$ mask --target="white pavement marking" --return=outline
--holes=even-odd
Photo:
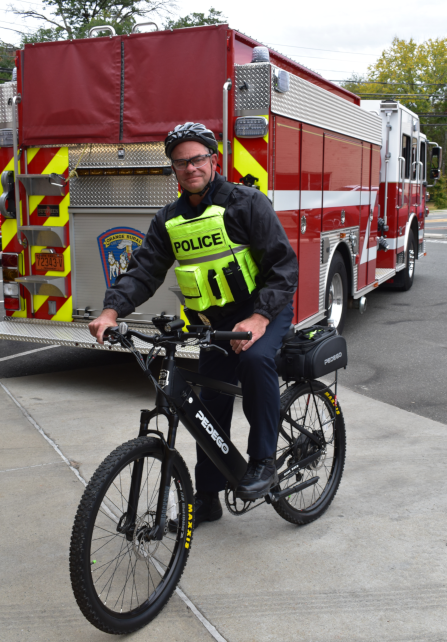
[[[57,453],[68,466],[76,476],[79,480],[85,487],[87,483],[79,473],[76,468],[73,467],[68,459],[62,452],[58,446],[43,430],[20,403],[12,394],[6,386],[0,381],[0,385],[6,393],[17,406],[25,417],[36,429],[44,438]]]
[[[87,486],[87,482],[79,473],[77,469],[73,467],[68,459],[62,452],[56,443],[49,437],[14,396],[4,384],[0,380],[0,386],[17,406],[25,417],[58,454],[84,486]],[[227,642],[227,640],[221,636],[217,630],[205,617],[178,586],[175,592],[190,609],[211,635],[217,642]],[[49,346],[52,347],[60,347],[58,346]],[[12,470],[20,470],[18,469],[9,469]],[[9,472],[7,471],[0,471],[1,472]]]
[[[217,630],[203,615],[195,606],[184,593],[181,589],[177,587],[176,592],[179,596],[204,626],[215,640],[219,642],[227,642],[226,639],[221,636]]]
[[[426,240],[427,243],[432,243],[443,244],[447,244],[447,240]]]
[[[54,348],[61,347],[58,345],[51,345],[40,348],[28,351],[5,357],[1,358],[0,357],[0,362],[3,361],[8,360],[27,355],[41,351],[42,351]]]

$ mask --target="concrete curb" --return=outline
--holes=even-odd
[[[428,233],[427,232],[424,236],[425,239],[447,239],[447,234]]]

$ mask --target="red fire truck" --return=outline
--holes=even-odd
[[[427,165],[428,144],[416,115],[397,102],[365,101],[302,66],[225,25],[116,36],[109,26],[110,36],[28,45],[16,53],[17,81],[0,85],[2,195],[0,199],[3,239],[3,288],[6,317],[0,324],[0,338],[104,349],[90,337],[86,323],[101,312],[104,292],[127,267],[132,251],[139,246],[157,210],[178,197],[178,184],[163,150],[165,133],[184,121],[202,122],[216,133],[219,143],[219,169],[229,180],[259,189],[270,198],[299,259],[299,284],[295,299],[295,323],[302,327],[329,318],[341,331],[348,305],[365,310],[367,293],[385,282],[406,290],[412,285],[416,260],[425,254],[424,228],[427,173],[433,157],[440,167],[440,148],[432,146]],[[159,313],[182,314],[182,301],[172,268],[156,295],[126,319],[151,332],[151,317]],[[183,356],[196,356],[194,352],[185,350]],[[435,178],[438,170],[431,170],[428,177]]]

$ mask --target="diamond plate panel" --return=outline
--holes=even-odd
[[[316,85],[296,76],[290,73],[290,90],[285,93],[279,93],[272,88],[271,95],[271,111],[277,114],[358,139],[367,141],[378,145],[382,145],[382,120],[378,115],[368,112],[338,96]]]
[[[376,279],[379,283],[380,284],[392,277],[395,273],[395,270],[391,268],[376,268],[375,271],[375,277]]]
[[[13,124],[12,105],[8,105],[8,101],[17,95],[17,82],[6,82],[0,85],[0,129],[12,128]],[[16,113],[16,120],[17,118],[17,106],[15,107]]]
[[[126,352],[131,352],[119,345],[101,345],[95,342],[89,331],[86,323],[69,323],[35,320],[26,320],[18,319],[13,321],[9,319],[0,323],[0,339],[13,340],[50,345],[70,346],[90,349]],[[177,357],[199,359],[199,349],[191,341],[191,345],[187,344],[178,348],[176,353]],[[147,354],[151,349],[151,345],[138,339],[134,338],[134,345],[142,354]],[[144,334],[152,335],[159,333],[153,328],[145,328],[129,325]],[[161,349],[160,356],[164,356],[165,350]]]
[[[271,67],[270,63],[253,63],[246,65],[235,65],[235,110],[263,110],[268,113],[270,103]],[[241,89],[244,85],[244,81],[249,88]]]
[[[165,154],[163,142],[155,142],[151,143],[130,144],[116,145],[73,145],[69,146],[69,166],[70,170],[75,168],[81,157],[83,157],[78,167],[136,167],[138,166],[151,167],[169,166],[170,162]],[[119,158],[118,153],[119,150],[123,150],[124,158]]]
[[[174,174],[170,176],[89,176],[70,179],[70,206],[75,207],[128,207],[155,207],[159,208],[176,200],[178,187],[177,180]]]
[[[340,243],[340,230],[329,232],[323,233],[321,237],[321,256],[323,256],[323,247],[324,239],[329,239],[329,260],[325,263],[320,263],[319,294],[319,311],[321,312],[325,310],[325,298],[327,274],[332,260],[333,255],[337,247]],[[353,285],[352,290],[352,294],[357,293],[358,283],[358,265],[353,263],[355,255],[353,255],[350,243],[344,243],[350,251],[352,262],[351,262]],[[347,235],[347,238],[352,231],[358,238],[359,232],[359,227],[354,227],[352,228],[342,229]]]

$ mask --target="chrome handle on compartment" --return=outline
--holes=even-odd
[[[307,223],[306,216],[302,215],[300,223],[301,223],[301,232],[303,235],[306,231]]]

